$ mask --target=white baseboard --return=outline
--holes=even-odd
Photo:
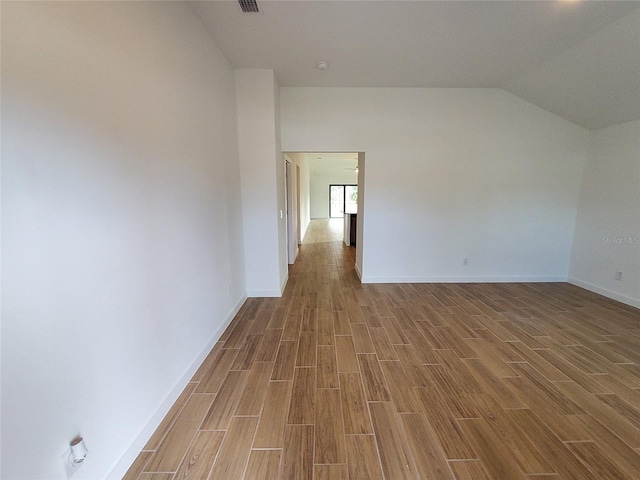
[[[435,276],[431,277],[417,276],[367,276],[361,279],[362,283],[498,283],[553,282],[567,282],[567,276],[458,276]]]
[[[358,277],[361,281],[361,283],[376,283],[374,282],[364,282],[362,279],[362,274],[358,265],[356,263],[355,265],[355,270]]]
[[[281,297],[283,294],[285,288],[288,281],[289,276],[288,271],[281,283],[280,290],[273,289],[265,290],[247,290],[247,296],[252,298],[259,297]]]
[[[244,303],[247,297],[243,296],[236,304],[226,318],[222,325],[218,328],[214,334],[167,395],[160,405],[152,415],[150,419],[127,449],[114,468],[107,477],[107,479],[121,480],[160,424],[191,379],[203,362],[215,344],[220,338],[239,310]]]
[[[281,284],[279,296],[280,297],[282,296],[286,287],[289,277],[288,270]]]
[[[590,291],[620,302],[632,306],[636,308],[640,308],[640,299],[632,298],[598,286],[590,283],[579,280],[575,278],[569,277],[568,282],[572,284]]]

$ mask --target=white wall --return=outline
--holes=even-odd
[[[302,161],[297,164],[300,166],[300,218],[301,222],[300,239],[304,240],[311,218],[310,211],[310,174],[307,162]]]
[[[286,220],[284,216],[285,195],[283,158],[280,147],[280,137],[279,90],[273,70],[261,69],[239,69],[235,71],[238,119],[237,123],[242,192],[243,219],[247,293],[251,297],[280,296],[287,279],[286,230]]]
[[[309,165],[304,154],[293,152],[287,152],[285,155],[294,165],[299,167],[300,177],[300,222],[299,226],[300,230],[300,238],[303,240],[310,222],[310,172]],[[299,171],[294,168],[293,170]]]
[[[640,121],[635,121],[591,132],[574,238],[570,282],[640,308]],[[616,271],[623,271],[623,281],[615,281]]]
[[[272,118],[275,124],[275,153],[277,200],[277,205],[279,214],[277,218],[278,239],[277,250],[271,254],[277,256],[279,267],[279,279],[280,289],[276,296],[280,296],[284,290],[288,277],[288,269],[287,234],[286,205],[286,177],[284,157],[281,146],[281,124],[280,101],[280,88],[275,73],[271,70],[273,79],[272,85],[273,95],[273,109]]]
[[[350,184],[357,185],[358,181],[358,174],[354,171],[345,171],[341,172],[335,172],[327,174],[321,172],[317,173],[311,172],[310,177],[310,202],[311,218],[329,218],[329,185],[334,184]]]
[[[409,89],[291,88],[281,88],[282,134],[283,149],[294,151],[357,151],[366,153],[364,240],[359,246],[362,250],[362,273],[364,282],[566,280],[588,136],[587,131],[500,90],[488,89]],[[469,257],[469,266],[462,266],[463,257]]]
[[[60,457],[76,433],[84,435],[90,454],[74,480],[121,477],[244,298],[244,271],[233,71],[186,4],[165,2],[2,2],[2,420],[2,479],[64,479]]]
[[[363,258],[363,243],[365,228],[364,220],[366,216],[365,206],[366,192],[366,185],[364,180],[366,169],[366,156],[364,152],[358,152],[358,197],[357,206],[358,210],[356,238],[356,252],[355,269],[359,278],[362,280]]]

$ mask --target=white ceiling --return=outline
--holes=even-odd
[[[236,0],[189,2],[235,68],[274,68],[281,86],[322,87],[474,87],[501,88],[586,128],[593,129],[640,118],[640,0],[580,1],[555,0],[541,1],[399,1],[290,1],[258,0],[261,14],[242,14]],[[321,72],[315,65],[320,60],[328,61],[329,69]]]
[[[354,170],[358,163],[358,152],[347,153],[325,152],[317,152],[311,153],[307,152],[293,153],[288,152],[287,155],[294,159],[302,160],[308,164],[312,174],[323,175],[336,175],[344,177],[346,175],[353,175],[354,181],[358,178]]]

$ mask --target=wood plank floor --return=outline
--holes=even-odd
[[[340,223],[313,220],[282,298],[249,298],[126,475],[125,480],[194,479],[386,479],[533,480],[640,479],[640,311],[567,284],[360,284],[354,270],[354,249],[341,244]]]

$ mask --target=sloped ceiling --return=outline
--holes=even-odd
[[[595,129],[640,118],[640,1],[454,1],[258,1],[261,14],[243,14],[235,1],[198,1],[189,2],[234,68],[274,68],[281,86],[320,87],[446,87],[501,88],[588,129]],[[315,66],[319,60],[327,61],[330,67],[323,72]]]

